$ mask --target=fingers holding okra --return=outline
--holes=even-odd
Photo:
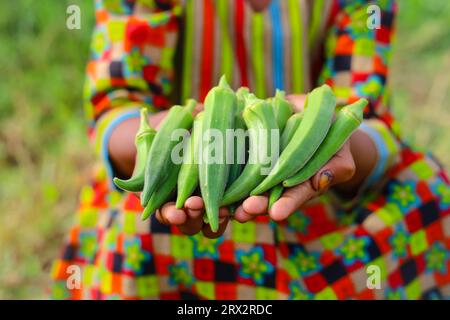
[[[292,97],[278,90],[273,98],[256,97],[247,89],[233,90],[223,76],[218,85],[210,90],[205,99],[204,110],[197,115],[196,102],[190,99],[185,106],[173,106],[155,132],[143,122],[139,144],[139,168],[130,181],[115,179],[117,186],[128,191],[142,191],[141,203],[144,208],[142,218],[146,219],[155,212],[158,220],[163,223],[178,225],[183,233],[190,234],[202,231],[206,237],[214,237],[223,233],[230,211],[234,212],[236,220],[243,222],[261,214],[269,212],[271,218],[277,221],[284,219],[307,200],[316,195],[322,179],[315,176],[318,172],[322,174],[330,172],[321,169],[331,164],[331,171],[336,170],[334,183],[339,181],[347,161],[341,157],[332,158],[344,149],[350,136],[359,126],[367,101],[362,99],[342,108],[337,108],[335,94],[326,84],[310,92],[301,113],[291,104]],[[145,128],[148,139],[142,140],[142,132]],[[205,213],[207,223],[202,222]]]
[[[217,231],[212,231],[209,224],[205,224],[203,219],[204,207],[202,199],[196,195],[187,199],[184,208],[179,209],[176,207],[174,202],[168,202],[155,212],[156,219],[161,223],[167,225],[177,225],[181,232],[187,235],[193,235],[202,232],[207,238],[216,238],[222,235],[226,228],[230,215],[229,211],[225,208],[220,208],[219,212],[218,227]]]

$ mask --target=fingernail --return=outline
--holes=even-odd
[[[323,191],[327,188],[328,188],[331,183],[333,179],[333,177],[332,173],[328,170],[322,172],[320,176],[318,186],[318,190],[319,192]]]

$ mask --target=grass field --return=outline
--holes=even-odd
[[[0,298],[46,298],[51,260],[57,255],[65,233],[72,222],[78,191],[84,182],[90,169],[89,164],[93,157],[87,146],[81,98],[84,68],[93,20],[93,0],[16,0],[0,2],[0,68],[3,79],[0,86]],[[392,62],[391,81],[394,111],[400,121],[405,139],[425,150],[431,150],[450,169],[450,136],[448,132],[450,123],[449,101],[450,74],[450,2],[441,0],[399,0],[398,35]],[[79,4],[82,12],[82,29],[70,31],[65,26],[67,4]]]

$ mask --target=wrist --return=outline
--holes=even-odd
[[[335,188],[340,194],[351,196],[357,193],[361,186],[362,186],[373,170],[378,160],[378,154],[374,141],[364,131],[357,129],[349,139],[350,149],[355,165],[355,175],[348,181],[335,186]]]
[[[109,158],[114,172],[117,177],[124,179],[126,179],[130,177],[134,169],[136,153],[136,150],[134,142],[134,138],[139,126],[139,118],[132,118],[123,121],[115,127],[111,134],[108,144],[108,148]]]
[[[108,148],[109,158],[114,172],[116,176],[123,179],[127,179],[132,175],[135,166],[136,158],[135,136],[138,130],[140,122],[139,117],[135,117],[124,120],[114,127],[109,139]],[[167,114],[167,109],[153,114],[149,118],[150,127],[157,128],[159,124]]]

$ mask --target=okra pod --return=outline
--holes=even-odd
[[[188,130],[192,127],[193,117],[192,112],[196,105],[196,100],[189,99],[185,107],[176,105],[171,108],[164,120],[163,120],[151,146],[147,160],[145,171],[145,175],[144,188],[141,194],[141,205],[146,206],[150,198],[158,186],[162,181],[166,180],[169,175],[172,171],[175,165],[171,157],[172,149],[181,141],[172,139],[172,134],[175,130],[180,129]]]
[[[254,99],[250,101],[250,105],[245,108],[243,112],[243,118],[249,131],[249,159],[238,179],[226,190],[222,201],[222,205],[228,205],[238,201],[248,196],[251,190],[259,184],[266,176],[263,171],[266,164],[264,158],[268,155],[272,155],[278,150],[272,150],[272,141],[274,133],[279,135],[278,127],[271,104],[264,100]],[[267,151],[267,154],[262,155],[261,150]]]
[[[284,190],[284,189],[282,184],[277,184],[277,185],[273,187],[270,191],[269,198],[269,205],[268,203],[269,209],[270,209],[275,202],[279,200]]]
[[[311,158],[322,142],[330,128],[336,104],[336,99],[331,89],[327,84],[313,90],[308,97],[308,106],[305,110],[303,119],[291,140],[281,154],[271,173],[251,192],[251,195],[258,195],[268,190],[291,176],[300,170],[307,162]]]
[[[337,113],[336,120],[332,125],[324,141],[309,162],[296,174],[283,182],[283,186],[290,187],[297,185],[309,179],[324,165],[328,162],[331,158],[343,145],[352,134],[359,126],[363,119],[363,111],[368,102],[366,99],[361,99],[351,104],[344,107]]]
[[[236,106],[236,114],[241,114],[245,107],[247,98],[250,93],[248,88],[246,87],[240,87],[236,92],[237,103]]]
[[[281,151],[283,151],[292,139],[301,122],[303,118],[303,112],[299,112],[291,116],[288,120],[282,133],[280,140]]]
[[[149,151],[157,131],[150,127],[148,120],[148,113],[146,108],[142,108],[140,112],[140,125],[135,137],[135,144],[137,152],[136,155],[136,162],[135,169],[132,176],[127,180],[120,179],[116,177],[113,180],[116,186],[123,190],[131,192],[137,192],[142,191],[144,184],[144,176],[146,160]]]
[[[299,126],[303,118],[303,112],[300,112],[293,115],[289,118],[283,131],[280,141],[281,151],[283,151],[291,140],[295,132]],[[273,187],[270,192],[269,199],[269,210],[275,202],[280,198],[284,190],[284,189],[281,183]]]
[[[290,118],[294,111],[292,106],[290,102],[286,100],[285,96],[285,92],[277,89],[275,96],[271,100],[271,102],[277,124],[280,131],[283,132],[283,131],[288,119]]]
[[[245,159],[242,159],[244,156],[242,149],[245,148],[245,136],[243,142],[244,146],[240,145],[239,136],[239,130],[243,133],[246,128],[245,123],[242,117],[242,111],[244,110],[246,97],[248,96],[249,92],[248,88],[242,87],[237,90],[236,94],[237,100],[237,107],[235,121],[235,132],[233,144],[234,151],[233,156],[233,162],[230,166],[229,176],[227,182],[227,188],[238,178],[241,173],[243,165]]]
[[[188,146],[186,151],[183,155],[183,163],[179,172],[177,183],[178,188],[177,193],[176,208],[180,209],[183,207],[186,200],[194,192],[198,185],[199,178],[198,177],[199,149],[202,137],[202,125],[204,112],[200,112],[195,118],[192,131],[188,141]]]
[[[234,128],[237,100],[235,94],[226,81],[223,75],[218,85],[210,90],[207,95],[204,102],[204,119],[202,131],[203,131],[202,156],[199,166],[199,179],[201,192],[207,217],[212,231],[215,232],[218,230],[218,225],[219,208],[221,204],[224,191],[227,183],[229,171],[229,165],[226,161],[227,156],[226,130]],[[223,143],[219,143],[220,138]]]
[[[240,176],[244,162],[242,158],[244,155],[243,151],[239,149],[239,136],[234,136],[234,141],[233,145],[234,151],[233,156],[233,162],[230,166],[228,179],[227,182],[227,188]],[[235,118],[235,130],[242,130],[242,132],[245,132],[246,127],[241,115],[237,114]],[[244,148],[245,146],[245,140],[244,142]]]
[[[181,165],[178,164],[173,167],[166,180],[161,183],[158,188],[151,196],[141,215],[141,219],[144,220],[148,218],[151,215],[159,208],[168,201],[170,197],[174,194],[176,188],[178,175]]]

